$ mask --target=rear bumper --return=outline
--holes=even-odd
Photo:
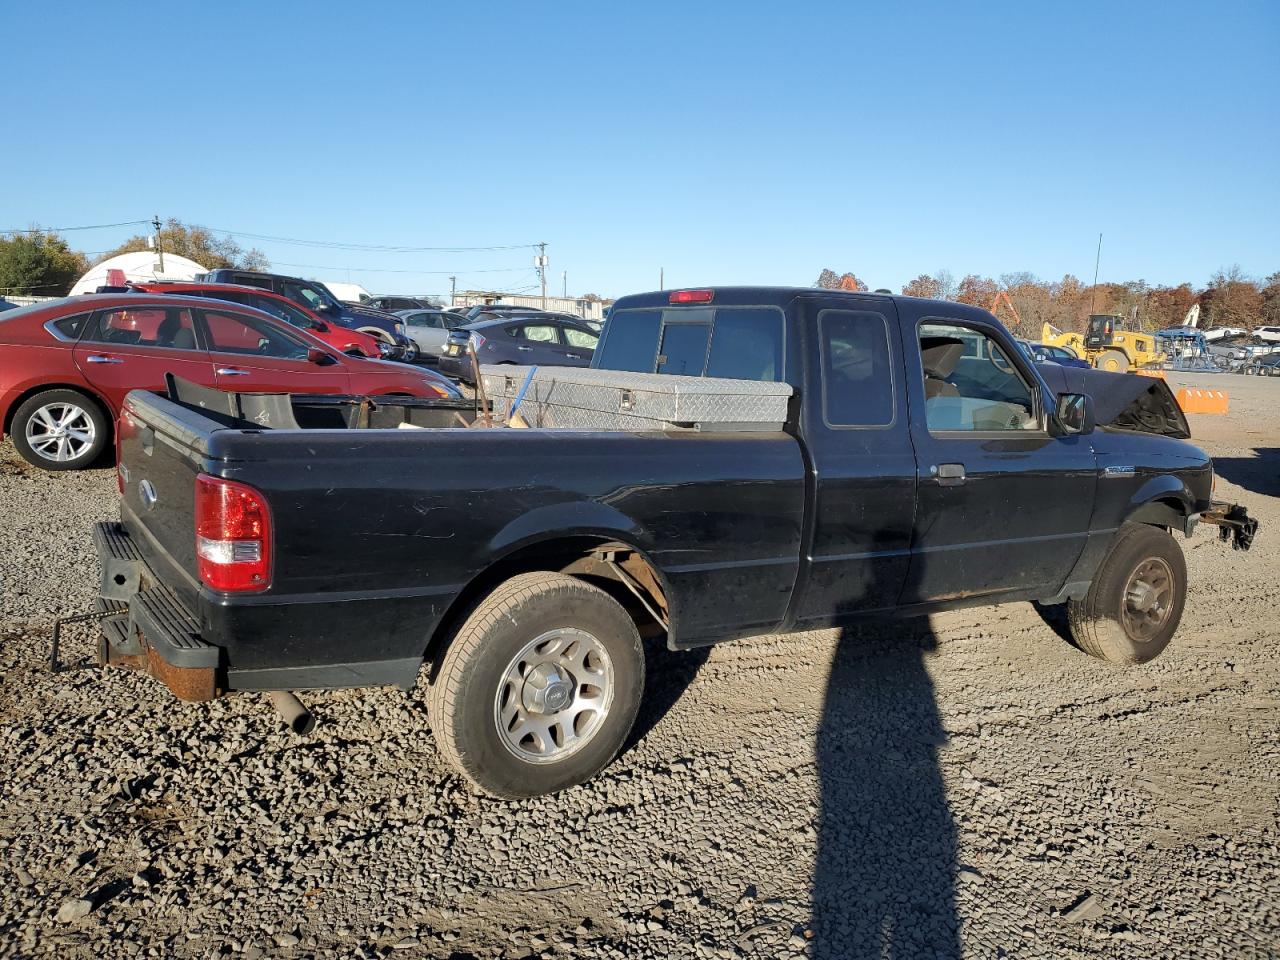
[[[453,356],[449,355],[440,355],[437,364],[437,368],[440,373],[471,384],[473,377],[470,355]]]
[[[104,610],[116,611],[103,619],[98,658],[102,664],[142,670],[164,683],[178,698],[189,701],[211,700],[219,695],[218,677],[223,663],[220,649],[199,638],[197,621],[171,590],[160,583],[123,527],[117,523],[96,523],[92,534],[100,565],[100,604]]]

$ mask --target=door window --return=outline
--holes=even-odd
[[[440,314],[424,313],[410,315],[406,318],[409,325],[416,327],[436,329],[440,329],[444,327],[444,322]]]
[[[210,349],[216,352],[244,354],[285,359],[306,360],[309,345],[288,335],[265,320],[222,311],[205,311],[204,316],[210,339]]]
[[[191,311],[180,308],[133,307],[104,311],[98,315],[96,324],[85,334],[84,339],[94,342],[132,346],[193,350],[197,348]]]
[[[566,342],[570,347],[583,349],[594,350],[598,341],[597,335],[572,327],[566,326],[562,328]]]
[[[926,420],[930,432],[1002,432],[1040,429],[1032,391],[1001,346],[980,331],[959,325],[944,323],[925,323],[919,327],[919,341],[924,375]]]
[[[253,296],[248,304],[271,315],[297,328],[309,330],[316,327],[316,322],[301,310],[288,303],[273,298],[261,296]]]
[[[531,324],[523,326],[517,334],[527,340],[542,343],[559,343],[556,328],[552,325],[535,325]]]
[[[823,375],[823,409],[826,425],[836,427],[885,427],[894,423],[896,390],[892,367],[888,323],[883,315],[873,312],[841,310],[822,310],[818,318]]]

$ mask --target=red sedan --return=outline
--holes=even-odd
[[[197,297],[141,294],[108,294],[68,298],[4,312],[0,317],[0,438],[8,432],[20,454],[35,466],[50,470],[78,469],[92,464],[111,443],[112,428],[126,394],[133,389],[164,390],[166,372],[202,385],[235,391],[410,396],[429,398],[459,396],[455,387],[440,375],[403,365],[345,355],[304,332],[254,308]]]
[[[182,283],[135,283],[133,288],[146,293],[206,297],[238,303],[264,311],[291,325],[307,331],[330,346],[344,353],[377,359],[381,357],[380,341],[373,336],[327,321],[286,298],[270,291],[239,284],[186,282]]]

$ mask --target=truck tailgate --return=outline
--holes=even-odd
[[[172,588],[189,608],[194,610],[197,589],[194,523],[195,478],[206,468],[208,435],[221,425],[209,417],[152,395],[134,392],[127,397],[118,426],[119,470],[122,493],[121,521],[156,574]]]

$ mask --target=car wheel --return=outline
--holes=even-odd
[[[1070,632],[1079,648],[1090,655],[1112,663],[1124,664],[1145,663],[1157,657],[1168,645],[1179,624],[1185,600],[1187,581],[1185,561],[1177,542],[1163,528],[1137,523],[1123,526],[1084,599],[1067,603]]]
[[[549,794],[582,783],[603,769],[621,749],[633,725],[644,686],[644,651],[634,622],[618,602],[596,586],[559,573],[529,573],[507,580],[473,609],[445,653],[427,698],[431,726],[443,753],[459,771],[484,792],[503,799]]]
[[[416,361],[419,355],[419,347],[415,341],[409,340],[404,345],[404,352],[402,358],[403,362],[410,363]]]
[[[56,471],[81,469],[90,465],[101,455],[109,440],[110,421],[98,402],[77,390],[53,389],[36,394],[18,407],[12,422],[12,437],[18,452],[30,463],[45,470]]]
[[[1095,365],[1099,369],[1111,372],[1129,372],[1129,359],[1123,352],[1115,350],[1107,350],[1098,357]]]

